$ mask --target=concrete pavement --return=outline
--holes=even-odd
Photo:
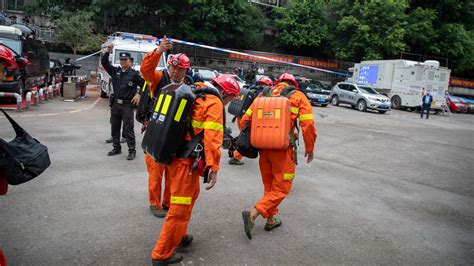
[[[304,162],[302,142],[299,151],[299,163],[291,194],[280,206],[281,227],[269,233],[263,230],[264,220],[257,220],[253,240],[249,241],[243,231],[241,211],[249,208],[263,195],[257,160],[244,159],[245,166],[227,165],[228,156],[224,150],[216,187],[208,192],[201,185],[201,193],[194,209],[189,231],[196,238],[185,254],[184,264],[278,264],[474,264],[474,258],[474,116],[463,114],[446,117],[438,115],[421,120],[418,114],[400,111],[392,111],[382,115],[373,112],[361,113],[349,107],[314,107],[318,136],[315,161],[309,165]],[[126,161],[126,153],[109,158],[106,154],[113,146],[104,142],[110,135],[108,99],[99,99],[97,90],[90,90],[87,99],[74,103],[62,102],[57,98],[28,112],[10,112],[25,129],[49,148],[52,164],[41,176],[20,186],[11,186],[7,195],[0,198],[0,249],[4,251],[10,265],[59,265],[86,264],[151,265],[150,253],[157,239],[163,220],[152,216],[148,209],[147,174],[140,146],[139,123],[135,125],[138,155],[135,161]],[[2,115],[0,119],[0,137],[12,139],[13,132]]]

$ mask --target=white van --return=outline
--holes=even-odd
[[[119,67],[119,54],[122,52],[127,52],[131,54],[134,63],[133,68],[138,71],[140,71],[140,67],[143,59],[146,54],[147,53],[154,50],[157,46],[157,38],[149,35],[121,32],[116,32],[108,37],[106,42],[104,43],[103,47],[109,43],[113,43],[114,47],[112,52],[109,57],[109,60],[114,67]],[[100,58],[99,60],[99,73],[98,77],[101,91],[100,96],[103,98],[107,97],[113,89],[112,88],[110,77],[100,63]],[[162,56],[157,68],[159,70],[167,68],[166,61],[166,56]]]

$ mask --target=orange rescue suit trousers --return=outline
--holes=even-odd
[[[268,216],[277,214],[279,204],[289,195],[295,174],[295,164],[293,156],[294,152],[292,148],[289,148],[285,150],[260,150],[260,155],[259,164],[264,186],[264,196],[256,203],[255,207],[264,218],[268,218]]]
[[[168,259],[173,255],[174,251],[186,234],[192,211],[195,202],[198,197],[200,189],[199,184],[200,176],[195,172],[190,175],[193,159],[187,158],[189,159],[176,159],[166,168],[169,170],[171,179],[171,204],[161,230],[160,236],[156,244],[152,253],[152,259]]]
[[[150,156],[146,154],[144,156],[148,172],[148,179],[149,201],[149,206],[156,206],[161,209],[163,206],[168,207],[170,206],[170,180],[168,171],[164,172],[167,167],[168,166],[155,162],[154,159]],[[162,185],[162,180],[164,174],[165,183],[163,201],[161,201]]]

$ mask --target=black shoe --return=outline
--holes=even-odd
[[[182,261],[184,256],[182,253],[178,253],[176,252],[170,258],[162,260],[158,260],[152,259],[152,262],[153,266],[157,266],[173,264],[178,263]]]
[[[107,156],[108,154],[108,156],[112,156],[116,155],[121,154],[121,150],[119,149],[115,149],[115,147],[112,151],[108,152]]]
[[[180,247],[185,247],[189,246],[192,242],[193,240],[193,236],[189,234],[186,234],[182,239],[179,245],[177,246]]]
[[[165,210],[169,210],[170,207],[165,205],[162,205],[162,208]]]
[[[112,143],[113,142],[113,138],[112,137],[106,140],[104,141],[107,143]]]
[[[249,211],[243,211],[242,214],[243,219],[244,223],[244,229],[245,233],[248,238],[248,239],[252,239],[252,233],[251,233],[254,227],[254,224],[251,218],[251,215]]]
[[[127,142],[126,138],[124,138],[122,137],[120,141],[120,143],[126,143]]]
[[[136,151],[129,151],[129,153],[127,157],[127,160],[134,160],[136,156]]]
[[[167,213],[167,210],[163,209],[159,209],[157,206],[151,205],[150,208],[151,213],[155,216],[159,218],[165,218]]]

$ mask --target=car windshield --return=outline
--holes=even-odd
[[[308,84],[308,88],[307,86],[306,91],[311,92],[319,92],[317,93],[323,92],[323,89],[320,87],[314,84]]]
[[[214,71],[206,69],[199,69],[199,73],[202,75],[204,80],[208,81],[216,77],[216,75]]]
[[[124,50],[116,49],[114,52],[114,57],[115,55],[114,62],[115,64],[119,64],[120,63],[120,59],[119,57],[120,53],[125,52],[130,53],[130,54],[133,59],[133,65],[141,65],[142,61],[145,56],[147,52],[136,51]],[[165,68],[164,61],[165,60],[160,60],[158,66],[160,68]]]
[[[361,91],[362,93],[373,94],[379,94],[373,89],[369,87],[359,86],[358,87]]]
[[[7,48],[10,48],[19,55],[21,55],[21,42],[17,40],[13,40],[4,38],[0,38],[0,43],[5,45],[9,47]]]
[[[230,75],[233,77],[237,80],[237,82],[245,83],[239,76],[235,75]]]
[[[321,82],[314,80],[313,81],[312,79],[311,84],[313,84],[322,88],[326,88],[325,87]]]

